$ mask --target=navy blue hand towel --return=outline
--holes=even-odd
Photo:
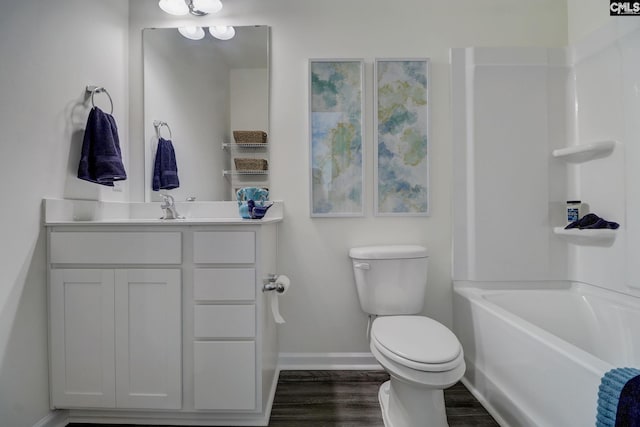
[[[596,427],[640,427],[640,370],[633,368],[614,368],[604,374],[602,378],[598,391],[596,422]]]
[[[640,427],[640,376],[636,376],[627,382],[623,388],[620,397],[617,409],[616,427]]]
[[[93,107],[90,112],[84,134],[81,156],[79,164],[77,178],[106,186],[114,186],[114,181],[124,180],[127,178],[122,159],[116,123],[112,115],[105,113],[97,107]]]
[[[608,221],[592,213],[589,213],[578,220],[571,223],[564,228],[567,229],[571,229],[575,228],[584,229],[615,229],[619,228],[619,224],[615,222]]]
[[[152,188],[155,192],[161,189],[173,189],[179,187],[179,182],[176,158],[174,149],[171,141],[163,138],[159,138],[155,159],[154,172],[152,184]]]

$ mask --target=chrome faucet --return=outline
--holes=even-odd
[[[164,210],[164,216],[160,219],[183,219],[178,213],[175,206],[175,200],[173,196],[166,194],[161,194],[163,201],[160,207]]]

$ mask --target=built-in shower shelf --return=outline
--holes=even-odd
[[[606,141],[600,141],[588,144],[579,145],[553,150],[552,155],[557,158],[564,160],[571,163],[580,163],[599,158],[605,157],[612,153],[615,146],[615,141],[611,140]]]
[[[616,230],[608,229],[566,229],[563,227],[555,227],[553,230],[554,234],[565,238],[572,243],[585,245],[604,246],[608,246],[612,244],[616,238],[617,232]]]

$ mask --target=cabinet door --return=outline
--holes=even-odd
[[[199,341],[194,343],[194,408],[199,409],[222,410],[256,410],[256,372],[255,345],[254,341]]]
[[[50,277],[50,312],[51,390],[52,406],[59,408],[86,407],[115,407],[114,320],[114,274],[112,270],[90,269],[52,269]]]
[[[179,269],[128,269],[115,271],[115,317],[116,379],[116,407],[121,408],[148,408],[177,409],[181,408],[181,282]]]

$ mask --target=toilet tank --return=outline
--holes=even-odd
[[[427,281],[428,255],[425,247],[414,245],[391,245],[389,246],[372,246],[352,248],[349,253],[352,262],[356,287],[361,307],[364,312],[375,315],[397,315],[416,314],[420,312],[424,306]]]

